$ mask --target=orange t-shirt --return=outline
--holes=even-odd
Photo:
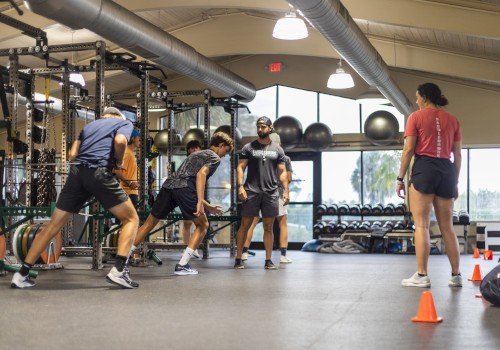
[[[137,164],[135,154],[127,147],[124,154],[123,163],[123,168],[122,173],[124,177],[128,180],[137,181],[138,177],[137,168]],[[130,189],[128,181],[121,181],[120,179],[120,183],[124,191],[128,194],[133,194],[138,195],[138,189]]]
[[[415,148],[415,154],[429,156],[429,157],[450,159],[454,143],[462,140],[462,136],[459,122],[456,117],[444,110],[433,108],[426,108],[412,113],[408,119],[404,136],[416,136],[417,140]]]

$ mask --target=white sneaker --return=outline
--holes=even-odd
[[[188,264],[184,265],[176,264],[174,271],[174,274],[179,275],[194,275],[198,274],[198,271],[196,269],[190,268],[192,267]]]
[[[292,263],[292,259],[289,258],[289,257],[282,255],[281,255],[280,259],[280,263]]]
[[[427,275],[422,277],[418,275],[418,272],[417,272],[409,278],[407,279],[403,279],[401,284],[404,286],[409,287],[413,287],[428,288],[431,286],[430,279]]]
[[[244,261],[248,260],[248,254],[249,253],[245,252],[243,254],[242,252],[241,260]]]
[[[193,251],[193,257],[196,258],[201,258],[201,257],[197,249]]]
[[[124,268],[123,272],[119,272],[116,268],[117,267],[113,267],[107,275],[106,278],[109,282],[117,285],[123,288],[134,289],[132,288],[136,288],[140,285],[130,279],[128,267]]]
[[[461,275],[454,275],[456,276],[451,276],[448,282],[448,285],[452,287],[462,287],[462,279]]]
[[[16,272],[13,277],[11,283],[11,287],[14,288],[25,288],[34,287],[35,285],[34,281],[31,280],[29,276],[23,276],[18,272]]]

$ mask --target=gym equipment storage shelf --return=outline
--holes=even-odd
[[[401,248],[399,252],[406,253],[414,234],[414,228],[411,222],[411,213],[407,211],[406,206],[402,203],[397,206],[389,204],[384,207],[379,203],[373,206],[365,204],[362,208],[360,205],[349,206],[344,204],[340,206],[333,205],[329,206],[323,205],[317,207],[316,214],[316,223],[313,229],[313,238],[325,241],[331,241],[349,239],[362,243],[370,253],[376,249],[380,250],[381,246],[375,247],[376,241],[383,240],[383,251],[386,253],[392,250],[391,245],[394,244]]]

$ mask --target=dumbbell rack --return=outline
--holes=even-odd
[[[373,230],[357,229],[347,229],[340,235],[336,233],[332,234],[322,233],[319,235],[318,239],[322,241],[334,241],[350,239],[363,242],[368,248],[370,252],[376,239],[384,239],[384,252],[387,253],[388,246],[390,239],[402,242],[404,252],[407,252],[405,248],[407,241],[413,239],[414,233],[414,229],[399,229],[390,231],[386,228],[381,227]],[[406,227],[410,221],[411,214],[409,211],[402,214],[386,214],[382,213],[378,214],[340,214],[330,215],[326,214],[322,215],[317,215],[316,222],[325,221],[325,217],[330,217],[338,223],[347,218],[355,218],[362,222],[364,220],[368,218],[377,220],[381,219],[386,221],[391,219],[400,218],[404,218],[405,226]]]

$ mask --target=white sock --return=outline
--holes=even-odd
[[[129,262],[130,257],[132,253],[136,248],[137,250],[137,247],[136,246],[132,244],[132,245],[127,257],[126,264],[130,263]]]
[[[179,260],[179,264],[183,266],[187,264],[193,256],[194,250],[188,247],[184,250],[184,252],[180,261]]]

